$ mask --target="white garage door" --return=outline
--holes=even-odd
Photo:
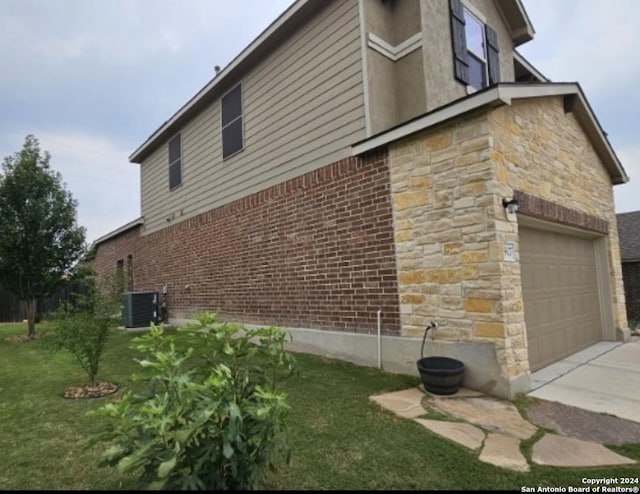
[[[525,317],[530,365],[532,371],[542,368],[603,339],[602,334],[594,243],[593,239],[528,228],[520,228],[520,257]]]

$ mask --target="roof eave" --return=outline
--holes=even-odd
[[[105,242],[117,236],[127,232],[136,227],[144,224],[144,217],[139,217],[132,221],[125,224],[95,240],[93,242],[91,247],[92,249],[96,247],[100,244]]]
[[[551,82],[551,81],[520,53],[514,49],[513,54],[514,62],[521,65],[521,66],[535,77],[539,79],[539,82]]]
[[[579,104],[574,106],[574,115],[584,129],[596,152],[607,169],[614,185],[626,183],[629,179],[592,110],[578,83],[532,83],[520,84],[508,83],[499,85],[461,99],[441,109],[431,112],[399,126],[357,143],[352,146],[352,155],[358,155],[389,144],[397,140],[484,106],[494,106],[502,104],[511,104],[513,99],[575,95]]]
[[[273,22],[236,57],[199,91],[168,120],[166,121],[143,142],[129,157],[130,162],[139,164],[152,153],[159,141],[180,121],[191,112],[196,110],[200,103],[234,72],[243,62],[290,21],[303,7],[315,0],[298,0],[293,4]]]
[[[535,35],[535,30],[521,0],[494,0],[497,6],[509,28],[515,47],[527,42],[533,39]]]

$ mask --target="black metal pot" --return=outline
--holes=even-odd
[[[417,361],[417,367],[423,383],[425,390],[435,394],[444,395],[448,395],[455,394],[459,389],[462,383],[464,375],[464,364],[460,361],[452,358],[436,356],[432,357],[424,357],[424,347],[428,331],[436,325],[432,323],[426,327],[421,350],[421,359]]]

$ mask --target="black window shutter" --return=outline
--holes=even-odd
[[[169,141],[169,190],[173,189],[181,184],[181,134],[177,134],[174,138]]]
[[[497,35],[495,31],[489,26],[485,25],[486,38],[487,42],[487,56],[489,80],[489,85],[493,85],[500,82],[500,72],[499,51]]]
[[[173,189],[181,184],[181,160],[177,160],[176,162],[172,163],[169,167],[169,190]]]
[[[467,51],[465,31],[464,9],[461,0],[450,0],[451,24],[451,30],[453,50],[454,74],[455,78],[465,84],[469,84],[469,72],[467,58]]]

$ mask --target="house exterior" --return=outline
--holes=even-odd
[[[619,227],[619,239],[620,245],[623,277],[626,301],[626,307],[628,320],[640,325],[640,210],[635,212],[623,213],[617,215],[617,220]]]
[[[530,388],[530,373],[600,340],[629,339],[612,186],[629,180],[577,83],[551,83],[515,50],[534,36],[533,28],[520,0],[299,0],[136,150],[129,159],[141,167],[142,217],[96,241],[96,269],[101,273],[127,268],[133,289],[166,291],[170,319],[180,322],[203,310],[218,310],[223,317],[248,323],[281,325],[293,334],[292,348],[374,365],[379,360],[388,371],[415,373],[424,327],[432,320],[439,325],[425,352],[457,358],[466,363],[465,385],[499,396],[511,397]]]

